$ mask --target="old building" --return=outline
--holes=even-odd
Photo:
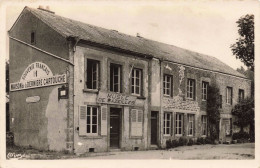
[[[110,151],[114,149],[129,150],[142,150],[160,147],[164,148],[167,139],[176,139],[180,137],[194,138],[208,136],[208,127],[206,107],[207,97],[207,86],[214,82],[219,86],[222,99],[220,124],[221,128],[220,139],[224,140],[232,134],[232,120],[231,109],[239,99],[250,95],[250,81],[244,76],[215,58],[176,47],[143,38],[126,35],[113,30],[109,30],[62,17],[47,9],[39,8],[35,10],[26,6],[9,32],[10,44],[10,114],[11,130],[14,134],[15,144],[22,146],[31,146],[38,149],[62,151],[67,150],[77,153]]]

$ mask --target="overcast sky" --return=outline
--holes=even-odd
[[[238,37],[236,21],[242,16],[248,14],[255,14],[259,8],[259,2],[250,1],[214,1],[192,2],[175,1],[173,2],[167,1],[149,3],[148,2],[126,2],[116,1],[77,3],[46,3],[31,3],[13,4],[6,7],[6,27],[8,31],[15,21],[24,7],[25,6],[36,8],[40,5],[49,5],[51,10],[59,15],[109,29],[113,29],[134,36],[139,33],[142,37],[170,44],[187,49],[212,56],[214,56],[235,69],[243,65],[240,61],[235,59],[230,49],[230,45],[235,42],[236,38]]]

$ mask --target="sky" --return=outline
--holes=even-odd
[[[230,45],[234,43],[238,37],[238,30],[236,21],[242,16],[248,14],[252,14],[256,15],[259,10],[259,3],[253,0],[243,1],[182,1],[178,0],[174,1],[129,1],[125,2],[121,1],[102,1],[95,2],[93,1],[69,3],[61,3],[57,1],[49,1],[45,2],[31,1],[31,3],[13,3],[6,6],[6,30],[9,30],[25,6],[36,8],[40,5],[47,6],[58,15],[101,27],[116,30],[123,33],[136,36],[138,32],[142,37],[169,44],[201,53],[213,56],[235,69],[243,65],[240,60],[237,60],[230,50]],[[6,47],[8,52],[8,37]]]

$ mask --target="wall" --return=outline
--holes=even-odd
[[[51,86],[18,91],[10,92],[10,111],[12,120],[11,127],[11,131],[14,132],[15,144],[21,146],[31,146],[34,148],[46,150],[58,150],[56,151],[66,150],[67,132],[67,113],[68,99],[62,99],[58,100],[58,89],[62,85],[57,85],[55,86]],[[35,17],[25,10],[18,21],[14,26],[9,33],[11,37],[16,38],[30,44],[30,36],[32,31],[35,31],[36,35],[36,42],[35,46],[64,58],[68,58],[68,46],[66,40]],[[14,40],[10,38],[10,83],[18,82],[27,66],[34,62],[40,62],[46,64],[50,69],[54,75],[65,74],[69,75],[68,67],[68,63],[64,62]],[[38,102],[30,103],[26,103],[26,97],[37,96],[41,97]]]
[[[175,139],[180,137],[175,135],[175,117],[176,113],[184,113],[184,131],[183,135],[184,137],[196,139],[196,138],[201,137],[201,115],[207,115],[207,102],[202,100],[202,81],[209,82],[209,84],[216,83],[220,89],[220,93],[222,97],[221,121],[228,118],[228,119],[232,118],[231,111],[234,106],[237,102],[238,98],[238,90],[242,88],[245,92],[245,97],[250,96],[250,81],[228,75],[210,72],[190,67],[184,66],[169,62],[165,61],[159,62],[161,61],[153,59],[151,65],[152,63],[151,88],[151,106],[153,110],[160,112],[159,122],[160,124],[158,128],[160,129],[159,141],[160,147],[165,147],[167,139]],[[173,79],[173,94],[170,98],[163,95],[163,75],[165,74],[172,75]],[[172,115],[171,136],[165,136],[163,133],[163,120],[164,112],[170,112]],[[195,131],[194,136],[191,137],[187,135],[188,128],[187,125],[187,114],[195,114]],[[187,99],[187,79],[189,78],[195,80],[195,100],[191,100]],[[226,104],[226,87],[228,86],[233,88],[233,104],[231,105]],[[220,133],[220,139],[224,139],[224,132],[223,128]]]
[[[101,109],[101,104],[97,102],[97,97],[99,94],[99,92],[107,93],[109,89],[109,67],[110,63],[116,63],[121,64],[123,69],[122,74],[123,80],[123,89],[122,94],[126,95],[130,95],[130,84],[129,73],[132,65],[142,68],[143,72],[143,82],[142,97],[137,98],[136,101],[135,106],[131,106],[119,104],[115,105],[107,104],[102,104],[102,107],[107,107],[107,130],[105,130],[107,135],[101,135],[99,130],[98,136],[79,136],[79,133],[76,131],[74,135],[75,144],[74,147],[76,153],[81,153],[88,152],[90,148],[95,148],[95,152],[108,151],[110,150],[109,146],[110,120],[109,122],[110,110],[111,107],[115,107],[122,108],[121,123],[120,148],[122,150],[134,150],[134,147],[139,147],[139,151],[147,148],[147,144],[148,100],[148,62],[144,60],[140,59],[136,59],[130,55],[100,49],[83,44],[79,44],[76,49],[75,56],[75,85],[74,89],[75,99],[74,107],[75,111],[74,115],[75,131],[79,125],[79,115],[78,109],[80,105],[93,105],[97,106]],[[100,88],[98,92],[93,91],[89,90],[84,87],[85,75],[85,61],[87,58],[97,60],[100,62],[100,79],[101,81],[99,86]],[[143,137],[131,137],[130,132],[130,112],[132,108],[143,109]]]

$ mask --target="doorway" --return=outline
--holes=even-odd
[[[119,148],[120,146],[120,130],[121,112],[121,108],[110,108],[110,148]]]
[[[151,145],[157,145],[157,133],[158,135],[157,131],[158,127],[157,129],[158,123],[158,112],[156,111],[152,111],[151,114]]]

